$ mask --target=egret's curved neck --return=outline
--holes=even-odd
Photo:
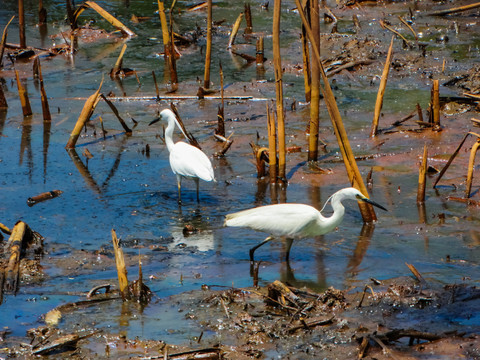
[[[334,211],[330,217],[323,217],[318,221],[322,223],[322,228],[324,229],[323,233],[329,232],[335,229],[342,221],[345,213],[345,209],[341,202],[343,199],[342,195],[334,194],[331,198],[331,204]]]
[[[169,152],[171,152],[172,151],[174,146],[173,135],[174,130],[175,126],[175,120],[171,118],[169,118],[168,121],[168,125],[165,131],[165,141]]]

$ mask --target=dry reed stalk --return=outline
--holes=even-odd
[[[170,37],[169,44],[169,65],[170,75],[172,86],[172,91],[176,91],[177,86],[178,82],[178,77],[176,67],[175,46],[174,42],[173,21],[173,15],[171,11],[170,14],[170,29],[169,33]]]
[[[118,76],[122,69],[123,57],[125,53],[127,46],[127,45],[125,42],[123,45],[120,53],[113,68],[110,72],[110,77],[112,78]]]
[[[437,177],[437,178],[433,185],[433,188],[435,188],[437,184],[443,176],[446,171],[455,158],[458,154],[460,150],[465,142],[470,133],[467,133],[456,149],[452,155],[449,159],[447,163],[442,169]]]
[[[18,6],[19,26],[19,37],[20,47],[25,50],[26,46],[25,27],[25,18],[24,5],[24,1],[22,0],[18,0]]]
[[[253,30],[252,18],[251,13],[251,9],[250,4],[245,3],[244,7],[245,11],[246,29],[245,27],[244,34],[252,34]]]
[[[128,28],[122,23],[96,3],[93,1],[85,1],[85,3],[81,7],[85,6],[89,7],[94,10],[103,17],[111,24],[125,34],[129,36],[136,36],[135,33]],[[77,20],[79,14],[77,10],[76,14],[76,18]]]
[[[215,130],[215,134],[218,135],[225,137],[224,113],[224,80],[222,64],[220,62],[219,65],[220,80],[221,94],[221,106],[219,106],[217,116],[217,129]]]
[[[285,136],[284,108],[283,99],[283,88],[282,69],[280,49],[280,29],[281,7],[281,0],[275,0],[274,4],[273,20],[272,35],[273,51],[275,74],[276,103],[277,131],[279,158],[278,163],[278,177],[285,181],[286,171],[286,159]]]
[[[416,106],[418,117],[420,122],[423,122],[423,118],[422,109],[419,103],[417,103]]]
[[[432,110],[433,118],[432,116],[434,126],[440,126],[440,110],[439,89],[439,80],[435,80],[433,81],[432,90],[432,101],[431,99],[432,105]]]
[[[418,41],[418,37],[416,33],[410,24],[404,20],[401,16],[398,16],[399,20],[410,30],[415,38],[416,41]]]
[[[5,225],[1,223],[0,224],[0,231],[8,235],[11,235],[12,230],[10,229]]]
[[[60,190],[53,190],[51,191],[45,192],[28,198],[27,201],[27,205],[30,207],[40,202],[42,202],[59,196],[64,192]]]
[[[46,121],[51,121],[51,115],[49,107],[48,100],[46,92],[44,85],[42,72],[41,70],[41,66],[39,57],[36,57],[35,60],[36,67],[40,84],[41,98],[42,106],[43,120]]]
[[[325,89],[322,89],[334,130],[347,171],[349,179],[352,185],[358,189],[367,197],[368,193],[356,163],[355,158],[348,139],[334,95],[329,83],[322,64],[319,51],[314,42],[314,37],[301,6],[300,0],[295,0],[299,14],[306,29],[308,37],[312,45],[316,61],[319,63],[321,77],[324,83]],[[376,220],[376,215],[372,205],[363,202],[359,202],[360,211],[364,222],[371,222]]]
[[[23,116],[27,116],[32,115],[32,112],[27,92],[21,83],[18,72],[16,69],[15,72],[17,84],[18,91],[21,103],[23,114]]]
[[[311,68],[311,94],[310,109],[309,138],[309,144],[308,161],[316,161],[318,157],[319,127],[319,114],[320,92],[320,70],[318,61],[313,61]],[[315,45],[320,50],[320,21],[318,0],[310,0],[311,29],[314,37]]]
[[[243,18],[243,12],[241,12],[237,18],[233,26],[232,31],[230,35],[228,44],[227,49],[229,49],[234,45],[235,39],[239,29],[241,22]]]
[[[89,97],[85,103],[80,115],[65,147],[67,149],[73,149],[76,143],[85,124],[91,117],[100,99],[100,91],[103,84],[103,78],[97,91]]]
[[[304,76],[305,98],[305,102],[310,102],[311,98],[311,75],[310,56],[309,52],[308,41],[305,30],[302,24],[302,32],[301,36],[302,46],[303,70]]]
[[[256,44],[256,65],[260,67],[263,67],[264,61],[265,63],[264,50],[264,38],[265,37],[261,36],[257,39]]]
[[[381,112],[388,77],[393,50],[393,43],[394,37],[392,36],[391,42],[389,48],[380,83],[379,88],[377,95],[374,113],[374,116],[371,128],[370,136],[374,137],[377,135],[379,119]]]
[[[66,5],[67,15],[71,28],[71,30],[75,30],[77,27],[77,19],[78,17],[76,15],[77,11],[83,12],[84,9],[80,8],[82,7],[78,8],[75,12],[72,4],[72,0],[66,0]]]
[[[426,280],[423,277],[415,267],[415,266],[411,264],[405,263],[406,265],[417,279],[420,283],[425,284],[423,285],[427,284]]]
[[[205,61],[204,84],[204,88],[209,90],[210,84],[210,70],[211,60],[212,38],[212,0],[207,0],[208,4],[207,11],[207,29],[206,50]]]
[[[131,135],[132,133],[132,131],[127,125],[123,119],[120,115],[117,109],[113,103],[106,97],[102,94],[100,94],[100,96],[108,105],[114,113],[121,125],[125,131],[127,135]]]
[[[159,14],[161,24],[163,41],[164,49],[164,55],[165,59],[168,56],[170,39],[169,30],[166,17],[164,3],[163,1],[158,0],[158,4]]]
[[[470,152],[470,156],[469,160],[467,178],[466,185],[465,198],[467,199],[470,197],[472,185],[475,160],[476,154],[480,146],[480,139],[477,139]]]
[[[417,204],[421,204],[425,202],[425,192],[426,184],[427,162],[427,147],[428,146],[424,145],[424,148],[422,161],[419,170],[418,188],[417,193]]]
[[[3,87],[0,83],[0,109],[4,109],[8,108],[8,105],[4,94]]]
[[[252,149],[256,162],[257,174],[257,178],[263,178],[266,174],[266,163],[268,151],[268,150],[270,150],[265,147],[261,147],[251,142],[250,145]]]
[[[21,254],[27,243],[27,238],[31,236],[31,232],[27,224],[22,221],[18,221],[13,228],[7,244],[7,251],[10,253],[7,264],[5,268],[4,279],[4,289],[11,292],[16,293],[18,289],[18,285],[20,274],[20,266]]]
[[[123,250],[119,245],[119,241],[117,237],[116,233],[114,229],[112,229],[111,232],[114,249],[115,259],[116,265],[119,284],[119,288],[123,301],[130,299],[130,293],[128,285],[127,271],[124,258]]]
[[[274,112],[271,112],[267,102],[266,108],[267,106],[267,121],[268,131],[269,153],[269,164],[270,182],[274,185],[277,181],[277,161],[276,134],[275,119]]]
[[[381,27],[386,29],[392,32],[398,36],[403,40],[406,45],[409,45],[409,41],[401,34],[395,30],[391,27],[386,24],[383,20],[380,20],[380,23]]]
[[[3,57],[6,43],[8,32],[8,27],[15,17],[16,16],[12,16],[8,22],[5,26],[2,36],[0,46],[0,68],[4,67],[3,66]]]
[[[436,16],[441,16],[448,15],[454,13],[460,12],[480,7],[480,2],[476,2],[478,3],[475,3],[463,6],[451,8],[446,10],[437,11],[429,14],[429,15]]]

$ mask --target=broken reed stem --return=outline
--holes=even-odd
[[[265,63],[264,50],[264,38],[265,37],[261,36],[257,39],[256,44],[256,63],[257,67],[263,67],[264,61]]]
[[[132,131],[127,125],[123,119],[120,115],[117,109],[113,103],[107,98],[102,94],[100,94],[100,96],[108,105],[114,113],[119,121],[121,125],[125,131],[127,135],[131,135],[132,133]]]
[[[269,165],[270,183],[275,184],[277,180],[277,163],[276,132],[275,119],[274,112],[271,112],[267,102],[266,106],[267,110],[267,124],[268,130],[269,152]]]
[[[18,285],[20,274],[20,265],[21,255],[22,251],[26,244],[27,235],[31,235],[30,231],[27,225],[22,221],[18,221],[15,225],[9,238],[7,245],[8,252],[10,253],[8,262],[5,270],[4,285],[4,289],[11,292],[16,293],[18,289]]]
[[[166,59],[168,55],[169,49],[170,36],[169,35],[169,30],[166,17],[164,5],[163,1],[158,0],[158,4],[159,14],[161,25],[163,41],[164,49],[164,58]]]
[[[278,167],[278,176],[283,180],[285,179],[286,171],[286,159],[285,136],[284,109],[283,104],[283,90],[282,69],[280,49],[280,28],[281,6],[281,0],[274,0],[273,24],[272,31],[273,55],[274,59],[275,77],[276,101],[276,114],[278,130],[277,131],[279,156]]]
[[[244,8],[245,13],[246,27],[244,31],[244,34],[250,34],[253,32],[253,28],[251,12],[251,8],[249,3],[245,3]]]
[[[111,232],[114,249],[115,259],[116,265],[119,284],[119,288],[122,298],[124,301],[130,298],[130,293],[128,285],[127,270],[125,264],[124,256],[122,248],[119,245],[119,241],[117,237],[116,233],[114,229],[112,229]]]
[[[303,69],[304,76],[305,98],[305,102],[310,102],[311,98],[311,71],[310,58],[308,40],[304,26],[302,25],[302,31],[301,35],[302,47]]]
[[[93,1],[85,1],[84,5],[90,7],[103,17],[111,24],[127,35],[130,36],[135,36],[135,33],[128,28],[122,23],[96,3]]]
[[[221,106],[219,106],[217,116],[217,129],[215,130],[215,134],[225,137],[224,113],[224,81],[223,70],[221,62],[219,64],[220,81],[221,93]]]
[[[437,126],[440,126],[440,110],[439,89],[439,80],[435,80],[433,81],[432,90],[432,106],[433,120],[433,124]]]
[[[230,35],[228,44],[227,49],[229,49],[234,45],[235,39],[239,29],[241,22],[243,18],[243,12],[241,12],[237,18],[233,26],[232,31]]]
[[[103,78],[97,91],[89,97],[85,103],[80,115],[65,147],[67,149],[73,149],[76,143],[85,124],[90,118],[94,111],[96,106],[98,103],[100,98],[99,96],[101,88],[103,83]]]
[[[419,170],[418,188],[417,195],[417,204],[423,204],[425,201],[426,176],[427,170],[427,147],[428,146],[424,145],[424,148],[422,161]]]
[[[36,68],[38,73],[38,77],[40,82],[41,100],[42,104],[42,108],[43,120],[46,121],[51,121],[51,115],[49,107],[48,100],[45,89],[44,85],[42,72],[41,69],[40,59],[41,58],[37,57],[35,58]]]
[[[127,45],[125,42],[122,47],[121,51],[117,59],[113,69],[111,70],[110,75],[111,77],[115,77],[121,70],[122,69],[123,57],[125,53],[127,46]]]
[[[301,6],[300,0],[295,0],[299,14],[305,27],[315,55],[315,60],[319,63],[320,73],[324,83],[324,89],[322,89],[327,107],[342,155],[349,179],[352,185],[368,197],[368,193],[360,173],[344,127],[338,107],[332,90],[322,64],[319,51],[314,42],[314,37]],[[364,222],[369,223],[377,220],[373,206],[364,202],[358,202],[360,210]]]
[[[170,14],[170,24],[169,37],[170,35],[169,42],[169,67],[172,86],[175,88],[176,84],[178,84],[178,78],[176,68],[175,46],[174,42],[173,21],[173,15],[171,11]]]
[[[477,2],[475,3],[463,6],[452,8],[445,10],[437,11],[429,14],[429,15],[436,16],[441,16],[448,15],[453,13],[460,12],[480,7],[480,2]]]
[[[204,82],[204,88],[209,90],[210,82],[210,68],[211,60],[212,38],[212,0],[207,0],[208,7],[207,8],[207,28],[206,51],[205,63]]]
[[[465,197],[467,200],[470,196],[472,186],[473,176],[474,166],[476,154],[480,146],[480,139],[477,139],[470,152],[467,177],[466,186]]]
[[[21,103],[24,118],[26,116],[32,115],[32,112],[27,92],[21,83],[18,72],[16,69],[15,72],[17,84],[18,91]]]
[[[390,65],[392,57],[394,35],[392,37],[386,60],[383,71],[377,95],[374,113],[374,116],[371,128],[370,137],[374,137],[377,135],[379,119],[381,111],[383,105],[383,101],[388,77]]]
[[[6,43],[8,32],[8,27],[15,17],[16,16],[12,16],[6,25],[3,31],[2,37],[0,45],[0,68],[4,67],[3,66],[3,57]]]
[[[20,47],[23,49],[27,48],[26,47],[25,26],[24,0],[18,0],[18,6],[19,26],[19,35]]]
[[[443,176],[446,171],[449,167],[450,165],[458,154],[463,145],[470,134],[471,133],[467,133],[447,162],[447,163],[442,169],[438,175],[436,180],[433,185],[433,188],[435,188],[437,184]]]
[[[309,144],[308,161],[316,161],[318,157],[319,120],[320,87],[320,71],[318,62],[314,61],[311,68],[311,94],[310,109]],[[309,0],[310,5],[311,27],[317,49],[320,49],[320,21],[318,0]]]

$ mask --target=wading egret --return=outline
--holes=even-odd
[[[181,203],[181,184],[182,178],[195,180],[197,193],[197,202],[199,202],[199,179],[206,181],[215,181],[213,167],[208,157],[198,148],[184,142],[180,141],[176,143],[173,142],[173,133],[176,124],[186,138],[187,137],[178,123],[174,113],[169,109],[165,109],[160,113],[160,117],[152,121],[149,125],[161,120],[165,120],[168,124],[165,133],[165,140],[169,153],[169,160],[172,171],[177,176],[178,196],[178,202]]]
[[[384,207],[369,199],[356,189],[351,187],[342,189],[333,194],[327,201],[321,211],[319,211],[310,205],[290,203],[269,205],[254,208],[226,215],[225,226],[238,227],[247,227],[259,231],[266,232],[272,234],[259,244],[250,249],[250,261],[254,262],[254,253],[257,248],[274,239],[275,236],[285,236],[286,240],[286,259],[288,262],[290,249],[294,239],[301,238],[312,237],[325,234],[335,229],[343,220],[345,209],[341,202],[344,200],[360,200],[368,203],[387,211]],[[329,217],[324,217],[321,213],[330,199],[334,213]]]

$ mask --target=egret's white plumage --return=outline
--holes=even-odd
[[[253,254],[256,249],[272,239],[272,236],[285,236],[287,240],[287,248],[286,257],[288,261],[290,247],[294,238],[300,238],[311,237],[325,234],[335,229],[343,220],[345,209],[341,202],[344,200],[360,200],[372,204],[386,211],[385,208],[364,196],[361,192],[354,188],[345,188],[333,194],[327,201],[331,200],[331,204],[334,211],[330,217],[324,217],[321,212],[309,205],[292,203],[269,205],[250,209],[226,215],[225,226],[240,227],[247,227],[259,231],[267,232],[272,235],[250,250],[250,257],[253,262]]]
[[[169,109],[164,109],[160,114],[160,118],[151,122],[151,124],[159,120],[165,120],[168,124],[165,133],[165,140],[169,153],[169,160],[172,171],[177,176],[178,194],[178,201],[181,202],[181,184],[182,178],[192,179],[196,182],[197,196],[197,201],[199,201],[199,179],[206,181],[215,181],[213,168],[209,158],[198,148],[181,141],[174,143],[173,138],[174,129],[176,124],[185,136],[186,135],[178,124],[174,113]]]

